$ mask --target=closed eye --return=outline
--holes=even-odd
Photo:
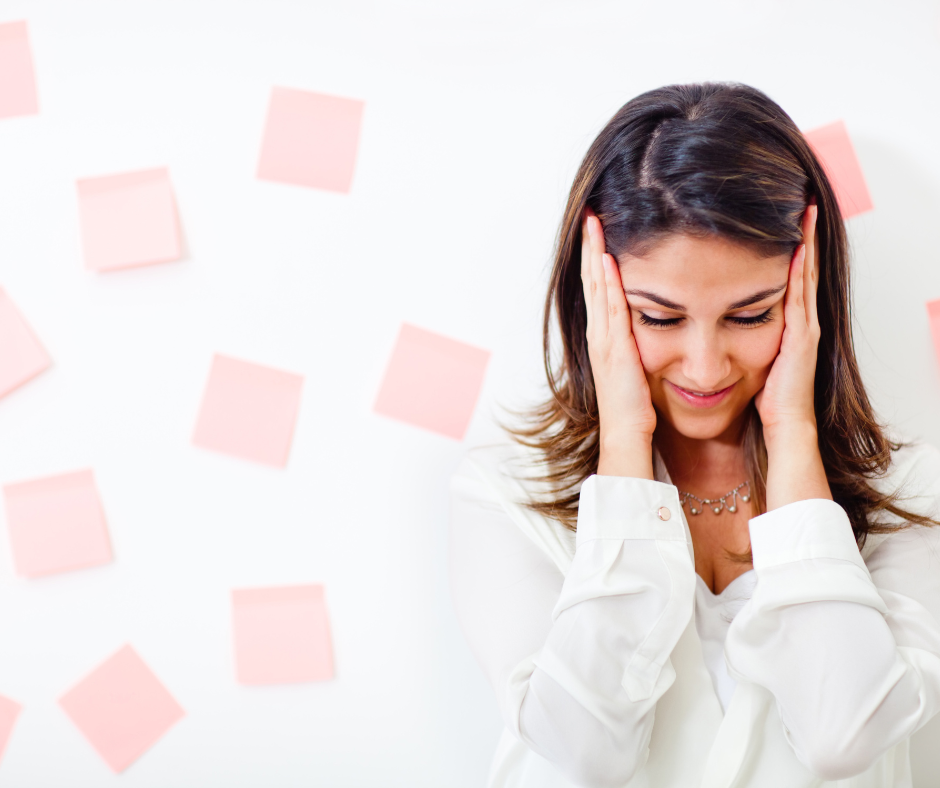
[[[677,325],[685,318],[677,317],[676,318],[660,319],[654,318],[640,311],[639,316],[639,322],[643,325],[654,327],[663,328]]]
[[[771,311],[772,308],[768,308],[767,310],[760,314],[753,316],[746,317],[728,316],[726,319],[733,323],[743,326],[754,326],[770,322],[773,318]]]

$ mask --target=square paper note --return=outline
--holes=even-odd
[[[130,645],[126,645],[60,698],[59,704],[94,748],[115,772],[121,772],[153,745],[168,729],[185,715],[184,711]]]
[[[27,23],[23,21],[0,24],[0,118],[37,114],[39,110],[34,70],[27,30]]]
[[[33,577],[106,563],[113,558],[103,511],[91,469],[76,472],[7,485],[3,487],[14,565],[19,576]]]
[[[8,742],[17,718],[21,710],[21,705],[7,698],[0,696],[0,756],[1,758]]]
[[[270,684],[318,681],[333,678],[333,660],[329,622],[324,600],[324,590],[321,584],[232,590],[233,620],[237,680],[244,684]]]
[[[103,271],[176,260],[180,257],[180,237],[175,203],[167,169],[160,168],[110,176],[91,178],[77,181],[81,227],[86,268]]]
[[[345,193],[349,192],[354,170],[364,104],[362,101],[299,90],[275,87],[271,94],[257,175],[260,179],[283,182]]]
[[[930,328],[935,351],[938,359],[938,363],[940,363],[940,299],[931,301],[926,303],[930,324]]]
[[[472,416],[481,388],[490,352],[403,323],[374,407],[376,412],[458,439],[462,439]]]
[[[193,439],[195,445],[280,468],[286,465],[298,412],[303,378],[298,375],[216,354],[213,360]]]
[[[0,287],[0,398],[45,370],[51,363],[47,354],[19,312],[4,291]]]
[[[848,218],[865,212],[872,209],[873,205],[860,164],[843,120],[833,123],[806,133],[805,137],[821,162],[834,188],[843,218]]]

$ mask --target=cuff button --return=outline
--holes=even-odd
[[[663,506],[657,510],[657,514],[660,520],[665,521],[670,520],[671,516],[671,512],[667,507]]]

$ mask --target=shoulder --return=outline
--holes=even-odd
[[[536,451],[520,445],[508,442],[471,448],[467,453],[451,479],[450,490],[452,502],[460,505],[462,512],[461,521],[469,528],[475,518],[474,511],[481,513],[498,509],[507,516],[507,526],[514,525],[551,558],[561,571],[566,572],[575,550],[575,534],[559,522],[546,517],[528,507],[527,503],[535,500],[543,491],[537,477],[541,469]]]
[[[891,464],[886,474],[873,480],[872,485],[883,494],[896,494],[899,507],[913,514],[940,519],[940,450],[929,444],[919,441],[905,441],[898,450],[893,453]],[[873,533],[868,535],[862,554],[866,561],[875,558],[883,561],[891,557],[896,561],[901,555],[912,549],[935,551],[940,545],[940,527],[913,524],[892,533]],[[905,526],[905,520],[898,515],[884,513],[873,518],[872,525]]]
[[[879,490],[886,493],[897,493],[900,506],[916,514],[933,517],[938,515],[938,504],[940,504],[940,450],[930,444],[919,441],[904,442],[899,449],[893,453],[892,461],[887,474],[875,484]]]

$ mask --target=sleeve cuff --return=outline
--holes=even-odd
[[[629,539],[651,539],[686,542],[687,538],[676,486],[645,479],[592,475],[581,485],[577,531],[577,544],[600,539],[622,540]]]
[[[860,554],[849,519],[842,507],[832,501],[823,499],[811,499],[792,503],[749,520],[750,538],[754,567],[757,571],[778,565],[810,559],[825,558],[845,560],[865,569],[865,564]]]

